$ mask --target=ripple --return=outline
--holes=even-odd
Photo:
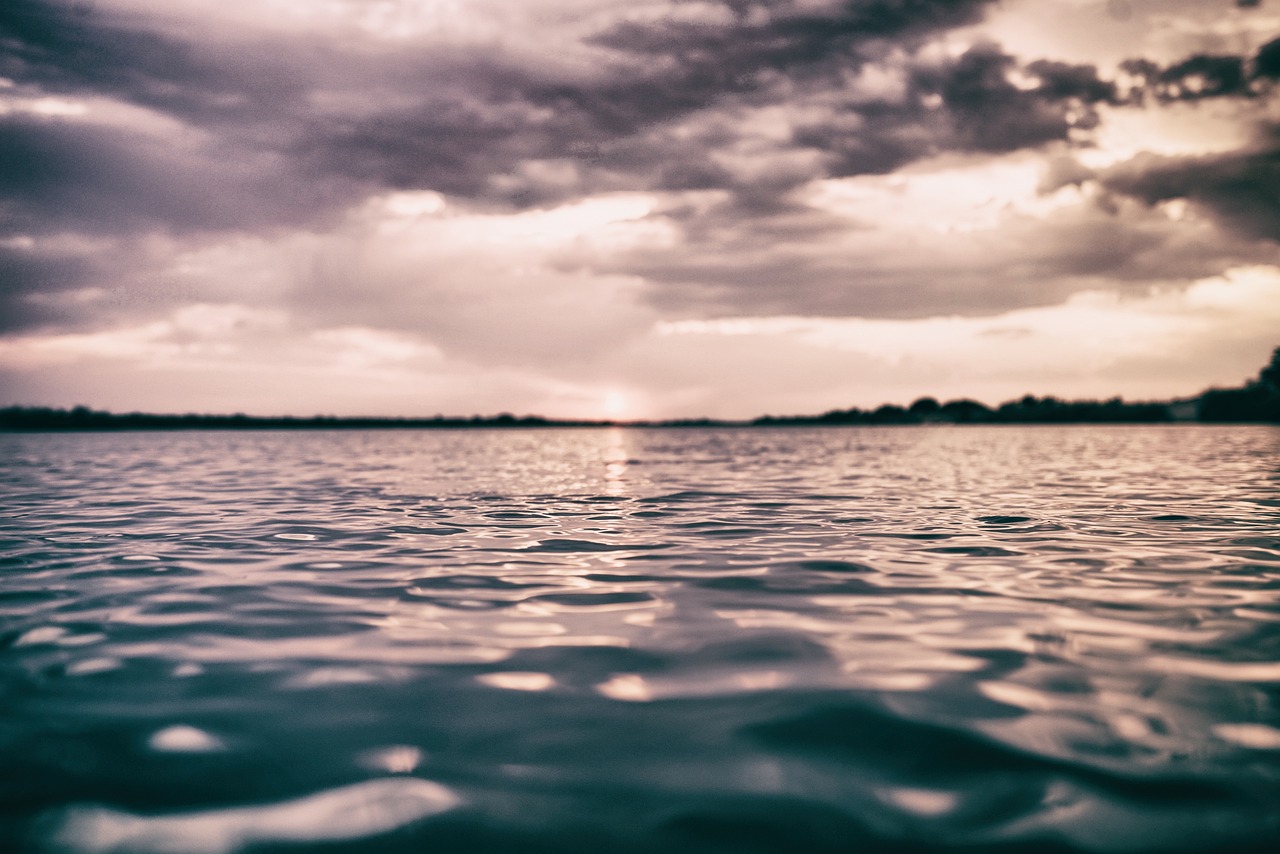
[[[148,745],[153,751],[175,753],[200,753],[215,752],[225,749],[226,745],[223,741],[207,732],[191,726],[178,724],[170,726],[156,732],[148,739]]]
[[[550,674],[535,672],[497,672],[478,675],[475,680],[483,684],[507,690],[522,691],[547,691],[556,685],[555,679]]]
[[[0,812],[0,833],[48,842],[50,850],[327,850],[346,839],[352,850],[564,850],[723,850],[1055,850],[1070,854],[1156,850],[1259,852],[1280,835],[1280,631],[1280,442],[1273,428],[1172,426],[1167,428],[423,431],[1,436],[0,590],[0,778],[12,781]],[[418,827],[415,819],[462,797],[416,784],[466,787],[467,811]],[[354,773],[396,778],[348,786]]]
[[[894,806],[917,815],[929,817],[937,817],[954,811],[960,801],[955,793],[932,790],[903,788],[886,789],[883,796]]]
[[[1025,552],[990,546],[955,546],[953,547],[939,547],[923,550],[932,553],[951,555],[963,555],[977,557],[1012,557],[1024,555]]]
[[[27,631],[20,635],[11,644],[16,647],[45,644],[52,644],[67,636],[68,632],[65,628],[58,626],[41,626]]]
[[[1248,748],[1264,750],[1280,750],[1280,729],[1262,724],[1250,723],[1222,723],[1213,725],[1212,730],[1214,734],[1223,739]]]
[[[125,665],[120,659],[112,657],[95,657],[82,659],[68,663],[63,671],[69,676],[85,676],[110,672],[121,668]]]
[[[368,770],[402,774],[408,774],[416,770],[424,761],[426,757],[422,750],[413,745],[390,745],[364,751],[357,758],[357,763]]]
[[[612,592],[601,591],[586,593],[568,593],[546,594],[535,597],[538,601],[575,608],[611,608],[615,606],[625,606],[654,601],[654,597],[649,593],[618,591]]]
[[[1223,682],[1280,683],[1280,661],[1223,661],[1167,656],[1152,657],[1151,664],[1168,672],[1184,674]]]
[[[531,552],[570,553],[575,552],[604,552],[628,550],[635,546],[613,544],[588,540],[562,538],[558,539],[553,538],[542,541],[524,550]]]
[[[294,800],[265,805],[162,815],[141,815],[103,807],[77,806],[66,809],[49,838],[60,850],[90,854],[127,851],[139,854],[233,854],[254,845],[317,842],[341,842],[371,838],[457,807],[462,802],[455,793],[439,784],[416,778],[384,778],[325,791]]]

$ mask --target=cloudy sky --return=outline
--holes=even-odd
[[[967,396],[994,403],[1029,392],[1074,397],[1165,398],[1246,380],[1280,343],[1280,0],[4,0],[0,5],[0,404],[83,405],[116,410],[414,415],[514,412],[564,417],[744,417]]]

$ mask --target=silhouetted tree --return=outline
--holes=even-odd
[[[869,417],[870,423],[881,424],[907,423],[919,420],[912,417],[903,406],[891,404],[884,404],[871,413]]]
[[[1202,394],[1199,400],[1197,415],[1200,421],[1215,422],[1280,422],[1280,348],[1276,348],[1269,363],[1262,368],[1257,379],[1249,382],[1242,388],[1230,389],[1212,389]]]
[[[937,414],[942,407],[934,397],[921,397],[911,404],[907,411],[913,415],[920,418],[928,418]]]
[[[1280,347],[1277,347],[1273,352],[1271,359],[1268,365],[1261,370],[1258,381],[1261,384],[1268,387],[1275,392],[1280,393]]]
[[[990,408],[983,404],[969,399],[957,399],[943,404],[938,414],[947,420],[959,423],[966,423],[987,420],[991,414]]]

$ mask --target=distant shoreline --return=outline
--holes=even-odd
[[[699,418],[658,420],[561,419],[503,414],[492,416],[410,418],[406,417],[269,416],[194,414],[113,413],[82,408],[11,407],[0,410],[0,432],[106,432],[206,430],[348,430],[371,429],[423,430],[442,429],[653,428],[745,428],[761,427],[1052,424],[1073,424],[1278,423],[1280,418],[1245,413],[1206,411],[1201,399],[1152,403],[1128,403],[1121,401],[1069,401],[1028,397],[992,408],[970,401],[954,401],[944,405],[917,402],[910,407],[886,405],[873,410],[848,409],[807,416],[762,416],[748,420]]]
[[[873,410],[854,408],[829,411],[820,415],[780,416],[766,415],[745,421],[702,418],[657,420],[553,419],[535,415],[517,416],[507,413],[490,416],[436,416],[429,418],[316,416],[311,417],[190,414],[111,413],[78,406],[71,409],[13,406],[0,409],[0,432],[167,430],[212,429],[223,430],[266,429],[273,430],[642,427],[650,428],[953,424],[1143,424],[1172,423],[1280,423],[1280,347],[1256,378],[1237,388],[1208,390],[1195,397],[1170,401],[1129,403],[1116,396],[1108,400],[1065,401],[1057,398],[1030,395],[992,407],[966,398],[942,403],[931,397],[921,397],[907,407],[887,403]]]

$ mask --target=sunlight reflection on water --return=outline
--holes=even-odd
[[[1276,428],[1179,426],[1057,427],[127,433],[0,436],[2,500],[0,835],[38,849],[94,851],[237,850],[261,844],[367,840],[377,850],[848,850],[895,846],[1087,850],[1268,850],[1280,829],[1280,439]]]

